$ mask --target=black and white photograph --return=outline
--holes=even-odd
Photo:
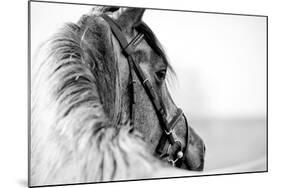
[[[28,185],[32,187],[41,186],[63,185],[157,179],[181,178],[227,174],[239,174],[268,171],[268,121],[267,38],[268,16],[262,15],[224,13],[125,6],[119,6],[96,4],[83,4],[29,1],[28,7],[29,15],[29,58],[28,67],[29,71],[28,144]]]

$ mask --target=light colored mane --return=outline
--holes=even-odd
[[[31,173],[30,186],[40,185],[61,184],[132,179],[147,178],[174,175],[179,172],[165,166],[149,152],[140,134],[130,128],[128,124],[120,125],[121,112],[120,85],[115,54],[109,39],[109,28],[95,15],[84,16],[77,24],[67,24],[56,34],[42,46],[31,64],[31,130]]]

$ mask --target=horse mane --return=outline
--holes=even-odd
[[[165,168],[162,163],[149,152],[141,135],[128,125],[116,125],[120,119],[121,104],[118,68],[109,35],[109,29],[96,14],[113,9],[103,9],[97,8],[95,14],[83,16],[77,24],[70,23],[65,25],[62,29],[41,46],[31,65],[31,120],[31,164],[31,186],[42,185],[75,183],[100,181],[123,180],[140,178],[157,177],[158,170]],[[139,30],[146,30],[146,26],[140,26]],[[169,173],[174,171],[169,169]]]

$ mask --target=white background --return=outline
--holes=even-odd
[[[75,187],[90,187],[95,186],[100,187],[119,186],[125,187],[138,186],[136,187],[151,186],[167,187],[176,186],[209,187],[254,187],[274,186],[280,185],[279,177],[280,157],[279,145],[280,141],[280,119],[278,116],[280,113],[280,63],[280,30],[280,17],[278,1],[252,1],[248,0],[224,1],[203,1],[199,0],[195,1],[166,1],[152,2],[147,0],[137,1],[106,1],[79,0],[78,2],[82,2],[108,4],[137,6],[179,9],[225,12],[230,12],[256,14],[264,14],[269,16],[269,173],[263,174],[254,174],[227,176],[220,176],[195,178],[134,182],[127,183],[101,184]],[[27,2],[21,0],[6,2],[1,6],[1,52],[2,57],[1,78],[1,84],[2,88],[1,95],[1,129],[0,134],[1,142],[1,169],[0,174],[2,187],[21,187],[25,186],[27,174],[27,70]]]

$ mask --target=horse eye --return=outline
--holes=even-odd
[[[166,68],[165,70],[161,70],[156,72],[156,77],[158,81],[163,81],[165,79],[166,75]]]

